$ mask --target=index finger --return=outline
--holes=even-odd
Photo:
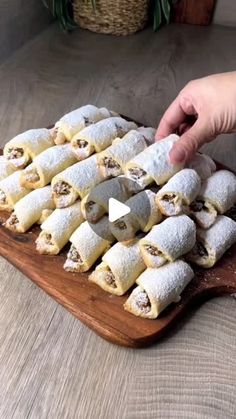
[[[180,125],[180,124],[184,122],[186,118],[186,115],[179,103],[179,98],[177,97],[171,104],[164,114],[160,122],[156,132],[155,139],[158,140],[162,139],[175,132],[176,130]]]

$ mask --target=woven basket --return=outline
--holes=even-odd
[[[148,19],[149,6],[150,0],[113,0],[115,1],[107,0],[96,0],[96,10],[93,9],[91,0],[73,0],[73,10],[75,22],[82,28],[88,29],[94,32],[107,34],[124,35],[128,35],[136,32],[144,28],[147,23]]]

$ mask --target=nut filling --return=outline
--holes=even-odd
[[[130,176],[134,179],[139,179],[146,175],[147,174],[143,169],[139,168],[130,168],[129,171]]]
[[[196,250],[198,255],[203,258],[207,258],[208,256],[208,252],[204,245],[201,242],[197,241],[196,244]]]
[[[145,250],[153,256],[163,256],[162,252],[157,249],[156,247],[149,245],[145,245]]]
[[[208,208],[205,206],[205,202],[202,200],[198,200],[194,201],[190,206],[190,209],[195,212],[199,212],[203,210],[207,212],[208,212]]]
[[[91,124],[91,123],[88,117],[83,116],[85,126],[87,126]]]
[[[139,309],[143,312],[146,313],[150,312],[151,308],[151,304],[149,298],[147,294],[143,289],[142,291],[140,291],[136,297],[136,304]]]
[[[115,280],[114,274],[110,271],[106,273],[105,278],[104,278],[106,283],[113,288],[117,288],[117,286]]]
[[[88,213],[92,211],[95,204],[95,202],[91,200],[92,201],[90,201],[85,204],[85,208]]]
[[[45,234],[44,238],[45,244],[49,246],[53,246],[52,237],[52,235],[47,233],[48,234]]]
[[[78,147],[80,148],[84,148],[88,146],[88,142],[85,140],[81,139],[77,139],[76,142]]]
[[[104,157],[103,162],[103,166],[104,166],[109,169],[120,169],[120,165],[113,159],[110,157]]]
[[[9,160],[21,158],[23,156],[24,152],[25,151],[21,148],[10,148],[8,151],[7,159]]]
[[[125,222],[123,221],[118,220],[114,222],[114,226],[119,229],[122,230],[126,230],[127,228],[127,226]]]
[[[36,169],[32,169],[34,170],[28,171],[26,170],[24,174],[25,180],[28,182],[36,182],[40,180],[40,178],[38,172],[37,173]]]
[[[7,222],[9,226],[17,226],[18,223],[19,225],[19,221],[16,215],[16,214],[13,213],[10,217]]]
[[[73,245],[72,245],[69,251],[68,255],[68,259],[69,259],[73,262],[77,263],[82,264],[83,262],[80,255],[77,250],[75,246]]]
[[[2,205],[7,203],[7,198],[5,193],[1,190],[0,191],[0,204],[2,204]]]
[[[175,194],[167,194],[169,195],[164,195],[162,198],[162,200],[170,203],[174,203],[174,198],[175,200],[176,196]]]
[[[61,182],[57,182],[53,187],[53,192],[57,195],[69,195],[71,191],[71,186],[67,183],[63,181],[59,181]]]

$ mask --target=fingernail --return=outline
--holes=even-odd
[[[181,163],[185,161],[186,159],[186,153],[184,149],[182,148],[175,148],[170,151],[170,161],[173,163]]]

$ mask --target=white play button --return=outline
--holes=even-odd
[[[120,218],[130,213],[130,208],[126,205],[119,201],[113,198],[109,198],[109,208],[108,206],[109,212],[109,220],[110,222],[114,222]]]

